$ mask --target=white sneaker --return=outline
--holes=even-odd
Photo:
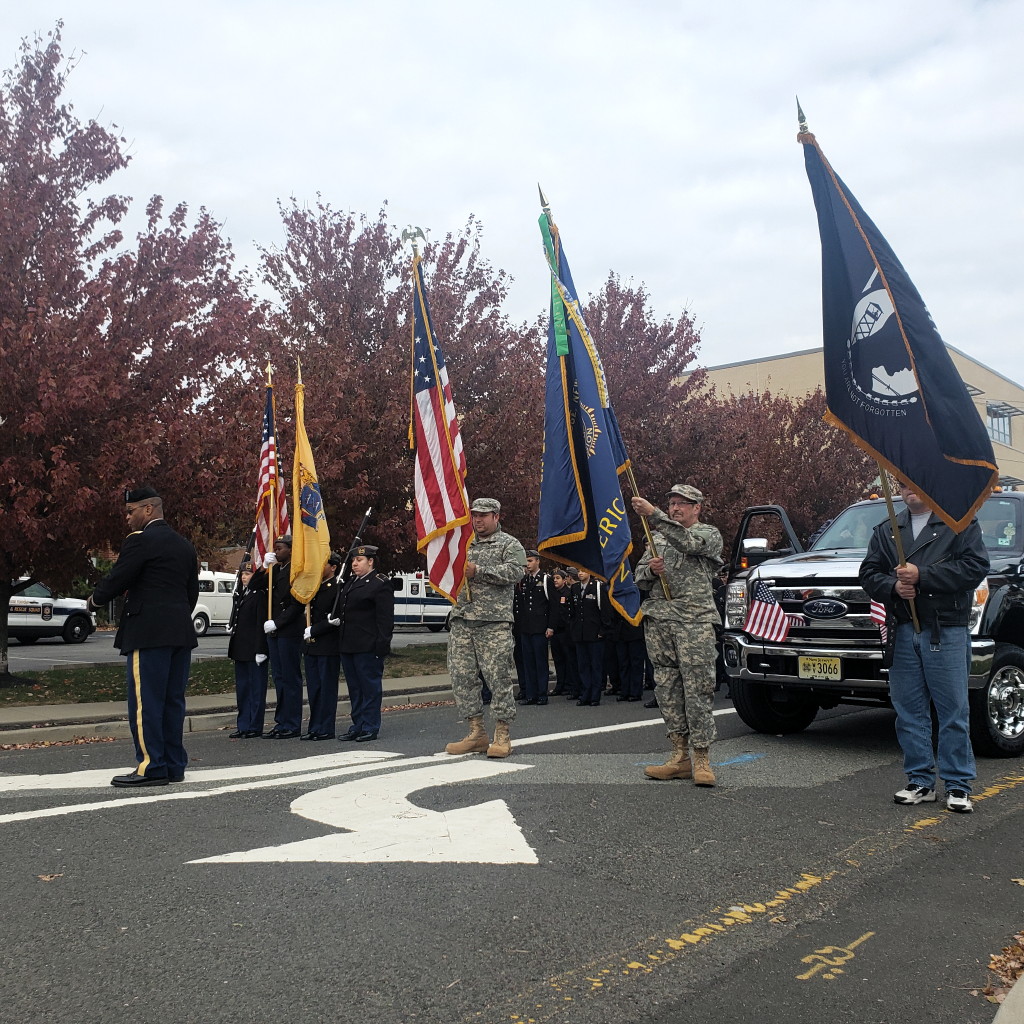
[[[894,802],[898,804],[910,805],[914,805],[926,802],[936,802],[935,790],[915,783],[909,783],[905,788],[894,795]]]
[[[951,790],[946,793],[945,802],[947,810],[958,813],[971,813],[973,810],[973,805],[971,800],[969,794],[962,790]]]

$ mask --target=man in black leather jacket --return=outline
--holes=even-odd
[[[923,501],[910,484],[899,485],[906,508],[896,516],[907,565],[900,567],[893,532],[888,519],[874,529],[860,572],[860,583],[871,598],[884,604],[895,635],[890,676],[890,696],[897,715],[896,731],[903,752],[907,786],[893,797],[898,804],[916,804],[935,801],[936,758],[932,746],[931,704],[938,715],[938,774],[945,786],[947,810],[968,814],[973,808],[969,795],[976,771],[969,731],[968,681],[971,651],[968,625],[975,589],[989,573],[989,560],[976,519],[959,534],[953,532]],[[913,600],[922,632],[915,632],[909,601]]]

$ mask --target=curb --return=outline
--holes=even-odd
[[[38,727],[29,727],[0,730],[0,744],[12,744],[85,738],[131,738],[130,725],[125,715],[119,718],[95,722],[79,722]],[[233,703],[226,702],[223,707],[202,712],[186,712],[184,733],[212,732],[235,727],[237,711]],[[451,687],[413,691],[385,694],[382,701],[382,708],[403,707],[422,703],[455,700]],[[339,717],[350,714],[351,708],[350,700],[340,699],[338,705]],[[270,700],[267,705],[268,714],[277,706]]]
[[[1010,990],[994,1017],[993,1024],[1021,1024],[1024,1020],[1024,983],[1018,981]]]

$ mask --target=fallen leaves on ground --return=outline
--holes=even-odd
[[[63,873],[55,873],[53,874],[43,874],[36,876],[40,881],[47,882],[51,882],[58,878],[63,877]]]
[[[22,750],[99,743],[112,743],[116,741],[114,737],[76,737],[69,740],[53,740],[6,744],[0,743],[0,750]]]
[[[991,1003],[1002,1003],[1013,986],[1024,973],[1024,933],[1017,933],[1013,936],[1014,944],[1003,948],[999,954],[991,954],[989,968],[997,977],[998,983],[990,983],[979,992]]]

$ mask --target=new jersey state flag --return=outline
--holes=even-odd
[[[827,407],[826,420],[845,431],[857,445],[898,477],[909,482],[922,499],[957,533],[966,527],[999,479],[989,434],[917,290],[883,236],[826,160],[812,133],[799,134],[817,214],[822,250],[823,341]]]
[[[537,550],[560,562],[584,568],[607,583],[610,603],[633,625],[641,621],[640,596],[628,561],[632,548],[631,530],[618,476],[630,466],[612,407],[602,362],[581,315],[576,292],[555,225],[545,210],[539,221],[551,272],[551,313],[548,336],[544,442]]]
[[[304,422],[304,387],[300,379],[295,391],[296,436],[293,469],[293,511],[296,517],[293,522],[292,553],[290,564],[290,587],[292,595],[301,603],[308,604],[320,588],[324,568],[330,556],[330,537],[322,501],[312,452]]]

